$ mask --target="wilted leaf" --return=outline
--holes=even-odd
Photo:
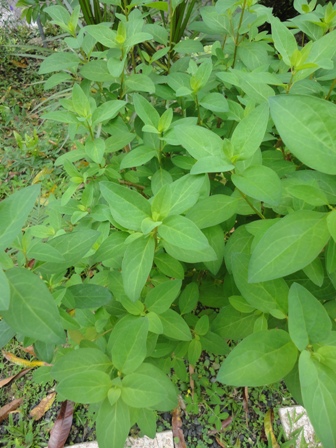
[[[72,402],[67,400],[62,403],[60,411],[53,427],[50,434],[50,438],[48,444],[48,448],[63,448],[71,429],[73,416],[74,406]]]
[[[18,379],[22,377],[32,369],[28,368],[21,371],[17,374],[0,380],[0,388],[1,388],[12,383],[13,381]]]
[[[31,368],[43,366],[49,366],[51,365],[43,361],[31,361],[24,359],[18,357],[9,352],[5,351],[2,351],[3,356],[10,362],[19,365],[29,368]]]
[[[175,448],[187,448],[187,446],[185,442],[184,436],[182,428],[182,424],[180,408],[176,407],[172,413],[172,427],[173,435],[175,443]]]
[[[273,411],[274,410],[270,409],[266,412],[264,419],[264,428],[266,436],[268,441],[271,441],[271,447],[274,448],[280,448],[273,431],[272,423],[274,418]]]
[[[0,422],[1,422],[7,418],[9,414],[10,413],[16,410],[21,404],[23,400],[23,398],[19,398],[12,401],[4,406],[0,408]]]
[[[52,392],[42,399],[40,403],[30,411],[30,416],[34,418],[34,420],[38,420],[42,418],[46,412],[50,409],[54,401],[56,396],[56,392]]]

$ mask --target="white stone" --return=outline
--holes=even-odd
[[[317,442],[314,429],[309,419],[305,409],[301,406],[292,406],[292,407],[279,408],[279,414],[280,418],[286,437],[290,439],[297,435],[296,443],[296,447],[300,448],[302,439],[303,438],[305,443],[308,448],[322,447],[321,443]]]
[[[129,437],[126,443],[125,448],[132,448],[130,447],[139,448],[174,448],[173,435],[171,431],[165,431],[156,435],[155,439],[151,439],[146,436],[141,438],[137,438]],[[65,448],[98,448],[98,442],[87,442],[79,444],[73,445]]]

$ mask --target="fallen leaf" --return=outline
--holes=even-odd
[[[248,425],[249,415],[248,401],[249,399],[248,391],[248,387],[244,387],[243,392],[243,406],[245,413],[246,425]]]
[[[216,439],[215,437],[217,444],[218,442],[218,445],[224,448],[226,448],[226,445],[224,445],[224,442],[220,441],[220,438],[219,440],[217,436]]]
[[[30,368],[38,367],[43,366],[49,366],[52,365],[42,361],[31,361],[24,359],[18,357],[9,352],[3,351],[2,352],[3,356],[9,361],[15,364]]]
[[[230,416],[223,421],[222,422],[221,428],[222,430],[229,426],[232,422],[233,420],[233,416]]]
[[[175,448],[187,448],[186,442],[185,441],[183,432],[182,427],[181,412],[179,407],[176,407],[172,413],[172,430],[175,444]]]
[[[274,410],[270,409],[266,412],[264,419],[264,428],[266,436],[268,441],[271,441],[271,447],[274,448],[280,448],[273,431],[272,423],[273,421],[273,411]]]
[[[31,344],[30,346],[24,347],[20,347],[20,349],[26,353],[30,354],[32,356],[36,357],[35,350],[34,352],[34,348]]]
[[[26,68],[29,66],[26,63],[14,60],[9,61],[15,66],[19,68]]]
[[[0,422],[1,422],[7,418],[9,414],[10,413],[14,411],[22,404],[23,398],[18,398],[20,399],[15,399],[9,403],[0,408]]]
[[[73,416],[74,406],[71,401],[67,400],[62,402],[61,408],[57,418],[53,427],[50,434],[50,438],[48,444],[48,448],[63,448],[71,429]]]
[[[28,368],[21,371],[15,375],[9,377],[4,379],[0,380],[0,388],[1,388],[12,383],[13,381],[22,377],[28,372],[32,369]]]
[[[190,363],[189,366],[189,382],[191,391],[191,395],[193,399],[194,398],[194,394],[195,384],[193,377],[194,371],[194,365],[193,367]]]
[[[54,401],[56,396],[56,392],[52,392],[42,399],[40,403],[30,411],[30,416],[34,418],[36,421],[42,418],[46,412],[50,409]]]

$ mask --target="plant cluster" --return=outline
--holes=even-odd
[[[336,446],[335,315],[336,247],[335,46],[336,8],[330,3],[325,6],[303,0],[293,2],[299,15],[286,24],[273,16],[272,11],[253,0],[218,0],[215,5],[201,7],[198,13],[194,2],[107,2],[116,9],[113,21],[81,25],[79,6],[70,11],[58,4],[44,9],[65,34],[66,50],[53,53],[42,61],[40,75],[52,74],[45,82],[46,90],[62,85],[64,94],[42,118],[66,125],[73,149],[57,158],[55,164],[66,172],[67,184],[61,197],[49,196],[42,222],[22,228],[40,195],[39,184],[32,185],[11,195],[0,203],[1,299],[0,343],[4,344],[14,336],[28,345],[33,344],[38,358],[54,365],[39,368],[56,381],[59,398],[92,405],[97,414],[96,424],[99,447],[122,448],[132,425],[137,424],[145,435],[155,436],[157,411],[167,412],[177,406],[177,389],[169,377],[171,372],[184,379],[196,366],[203,351],[217,355],[227,355],[216,377],[221,384],[236,386],[260,386],[284,380],[296,401],[303,403],[325,448]],[[267,22],[272,34],[258,29]]]

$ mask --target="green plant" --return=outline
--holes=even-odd
[[[97,413],[97,435],[100,446],[122,447],[132,425],[137,423],[143,433],[153,437],[156,427],[156,411],[169,411],[177,405],[177,390],[169,378],[170,371],[183,380],[195,381],[193,372],[203,351],[227,356],[218,373],[217,380],[231,386],[260,386],[284,380],[296,400],[305,406],[318,435],[326,448],[335,446],[335,334],[333,330],[335,311],[335,126],[335,6],[317,7],[314,19],[304,10],[313,6],[301,0],[294,5],[303,11],[300,21],[292,21],[293,32],[254,0],[220,1],[200,9],[201,20],[189,25],[198,36],[182,39],[173,48],[167,17],[150,24],[146,20],[147,11],[135,8],[120,15],[116,31],[104,23],[78,28],[74,16],[54,5],[45,10],[63,30],[72,30],[65,41],[70,50],[55,52],[41,63],[40,74],[54,73],[46,82],[47,88],[66,83],[69,89],[44,118],[69,125],[69,136],[74,149],[55,160],[66,172],[67,187],[60,199],[50,195],[44,222],[21,230],[40,192],[37,185],[27,187],[1,202],[0,247],[5,250],[1,256],[3,290],[1,298],[1,330],[7,339],[15,335],[26,344],[33,344],[39,358],[54,365],[40,368],[57,381],[59,397],[93,405]],[[272,36],[257,29],[267,20],[272,26]],[[298,43],[293,34],[304,31],[306,37]],[[156,52],[146,52],[148,40]],[[229,340],[240,341],[232,350]],[[105,48],[94,52],[97,42]]]

